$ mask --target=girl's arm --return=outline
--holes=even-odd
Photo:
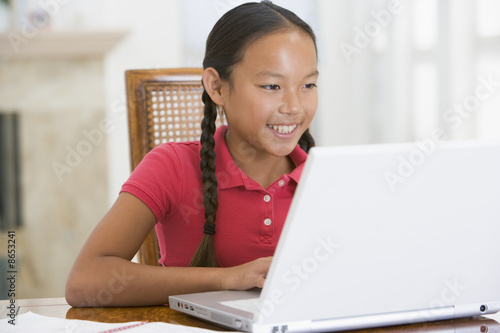
[[[94,230],[80,252],[69,275],[66,287],[66,299],[69,304],[76,307],[135,306],[166,304],[170,295],[198,292],[233,289],[242,290],[263,286],[272,258],[263,258],[235,267],[223,268],[165,267],[136,264],[130,261],[133,257],[156,222],[154,215],[144,203],[130,193],[122,193],[113,206]]]

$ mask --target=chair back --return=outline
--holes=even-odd
[[[129,128],[131,160],[132,171],[152,148],[167,142],[193,141],[199,140],[201,133],[201,121],[203,117],[203,104],[201,98],[203,87],[201,82],[203,69],[199,68],[182,68],[178,69],[128,70],[125,73]],[[155,229],[153,229],[147,237],[138,252],[138,263],[153,265],[159,265],[160,254]],[[225,123],[225,119],[218,116],[217,127]]]

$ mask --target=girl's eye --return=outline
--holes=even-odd
[[[310,83],[308,84],[307,84],[304,86],[307,90],[308,89],[316,88],[318,86],[314,83]]]
[[[265,89],[270,90],[277,90],[281,88],[277,85],[275,84],[271,84],[269,85],[265,85],[261,86]]]

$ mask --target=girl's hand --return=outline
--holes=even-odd
[[[237,266],[221,269],[221,290],[245,290],[257,287],[262,288],[264,284],[272,259],[272,257],[263,257],[247,263]]]

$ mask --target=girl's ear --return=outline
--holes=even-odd
[[[209,67],[204,70],[202,77],[204,87],[206,91],[214,103],[221,106],[224,106],[224,100],[222,92],[222,88],[223,84],[218,72],[212,67]]]

